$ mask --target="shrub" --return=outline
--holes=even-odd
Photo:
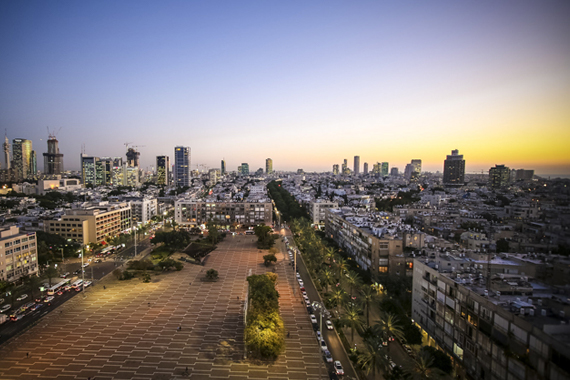
[[[206,273],[206,278],[213,280],[218,279],[219,276],[218,271],[217,271],[214,269],[209,269]]]
[[[119,280],[123,279],[122,278],[123,271],[119,268],[118,268],[113,271],[113,275]]]
[[[151,279],[151,277],[149,273],[144,272],[142,275],[142,281],[145,283],[149,283]]]
[[[135,277],[134,273],[130,272],[126,270],[122,273],[122,276],[121,280],[129,280]]]
[[[264,264],[265,266],[269,266],[271,263],[275,263],[277,260],[275,254],[271,253],[263,256]]]

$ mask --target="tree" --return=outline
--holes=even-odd
[[[355,272],[351,270],[347,271],[346,280],[350,287],[350,294],[351,300],[353,297],[353,291],[354,289],[359,287],[362,281],[361,280],[360,276]]]
[[[145,271],[142,275],[142,281],[145,283],[149,283],[151,279],[151,275]]]
[[[326,291],[328,291],[328,287],[333,281],[333,275],[331,271],[327,268],[321,272],[321,282],[325,288]]]
[[[48,280],[50,288],[52,285],[52,279],[58,276],[59,274],[58,270],[54,267],[48,266],[44,272],[44,274]]]
[[[331,297],[331,300],[336,304],[337,310],[337,314],[339,314],[339,309],[345,299],[346,295],[346,293],[343,289],[337,288],[333,293]]]
[[[121,280],[123,272],[120,268],[118,268],[113,271],[113,275],[119,280]]]
[[[206,278],[210,280],[214,280],[218,279],[219,276],[218,271],[217,271],[214,269],[209,269],[206,273]]]
[[[376,378],[376,371],[384,369],[388,367],[388,362],[384,354],[381,342],[379,339],[375,339],[366,342],[366,351],[361,353],[358,358],[358,362],[366,373],[368,375],[372,369],[373,374],[372,379]]]
[[[420,357],[423,356],[427,359],[431,358],[432,360],[431,367],[435,368],[446,374],[451,375],[453,370],[453,366],[451,360],[448,355],[441,351],[433,347],[427,346],[423,346],[419,354]]]
[[[30,275],[32,276],[28,276],[24,277],[24,282],[29,288],[31,295],[32,298],[34,298],[34,293],[35,289],[39,286],[41,282],[40,278],[35,275]]]
[[[254,226],[254,234],[258,237],[257,246],[260,249],[267,249],[271,248],[274,244],[277,237],[277,235],[271,234],[271,227],[263,225]]]
[[[271,253],[263,256],[264,264],[266,267],[270,265],[271,263],[275,263],[277,260],[275,254]]]
[[[339,279],[340,280],[343,273],[348,270],[348,264],[346,260],[339,256],[335,259],[335,265],[337,269],[337,279]]]
[[[390,313],[385,313],[377,324],[373,326],[373,330],[380,336],[387,338],[391,336],[401,341],[403,338],[403,332],[401,327],[399,318],[395,315]],[[388,345],[388,351],[390,354],[390,345]]]
[[[363,326],[363,322],[360,313],[362,311],[355,307],[350,307],[346,309],[346,313],[342,320],[345,325],[351,328],[351,341],[354,342],[354,330],[359,329]]]
[[[373,303],[374,299],[376,298],[376,294],[374,290],[370,287],[368,286],[361,290],[362,300],[363,303],[365,307],[366,313],[366,324],[370,326],[369,316],[370,304]]]
[[[211,221],[207,222],[206,226],[208,230],[208,236],[207,238],[209,242],[213,245],[215,245],[220,239],[220,234],[217,225],[213,222],[215,221],[209,220]]]

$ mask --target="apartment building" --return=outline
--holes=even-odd
[[[0,281],[13,282],[19,280],[24,276],[33,275],[37,275],[38,271],[38,266],[36,240],[36,236],[35,232],[27,233],[20,233],[18,226],[10,226],[0,228]]]
[[[85,208],[67,210],[65,214],[60,219],[54,220],[49,220],[44,222],[44,231],[51,233],[60,235],[65,238],[81,244],[98,243],[104,241],[107,237],[112,237],[131,228],[132,224],[132,214],[130,205],[124,202],[120,203],[112,203],[102,202],[97,205],[92,205]]]
[[[175,220],[178,224],[190,227],[204,224],[211,220],[215,221],[218,224],[227,228],[238,225],[246,227],[260,225],[258,224],[272,225],[272,202],[211,202],[196,200],[181,199],[175,202]]]
[[[309,212],[313,224],[318,225],[324,225],[326,216],[325,211],[330,208],[338,208],[338,202],[334,202],[324,201],[319,199],[310,203]]]
[[[128,201],[130,205],[131,209],[132,216],[133,222],[145,224],[150,222],[153,216],[157,215],[158,209],[158,203],[157,198],[145,197],[143,198],[123,198],[124,201]]]
[[[364,269],[369,271],[373,278],[377,278],[381,274],[405,275],[405,268],[406,262],[403,251],[403,239],[389,229],[387,225],[383,225],[381,220],[371,222],[369,217],[354,215],[342,209],[325,209],[325,234],[331,238],[352,257]]]
[[[490,271],[480,270],[478,265],[465,258],[456,258],[451,261],[452,268],[444,266],[444,262],[425,258],[413,260],[413,288],[412,317],[421,329],[430,344],[446,351],[453,359],[459,376],[473,379],[508,380],[528,380],[533,379],[558,380],[570,378],[570,321],[567,316],[570,311],[570,304],[567,293],[538,283],[523,272],[524,266],[512,266],[509,273],[499,273],[497,268]]]

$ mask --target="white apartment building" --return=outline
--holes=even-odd
[[[317,201],[310,202],[309,213],[311,217],[313,224],[322,225],[324,226],[326,217],[326,210],[332,208],[338,208],[338,202],[332,202],[320,200],[315,200]]]
[[[153,216],[157,215],[158,211],[158,202],[156,198],[146,198],[128,200],[131,208],[133,221],[144,224],[150,222]]]
[[[29,233],[20,233],[19,227],[14,226],[0,228],[0,281],[14,282],[27,275],[37,275],[38,271],[37,249],[36,242],[36,236],[35,232]]]

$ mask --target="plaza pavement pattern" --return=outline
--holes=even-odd
[[[309,379],[328,378],[306,310],[298,294],[293,295],[293,287],[297,285],[285,254],[278,254],[278,262],[274,267],[264,268],[262,257],[267,251],[260,252],[255,246],[255,237],[235,236],[226,238],[207,259],[205,267],[186,264],[182,271],[153,275],[151,283],[144,284],[137,278],[126,281],[118,281],[111,275],[41,319],[37,325],[0,347],[0,379],[89,379],[93,380],[116,379]],[[285,326],[290,335],[286,340],[286,351],[274,363],[262,363],[244,360],[243,323],[243,303],[247,288],[246,278],[250,270],[256,275],[274,269],[279,276],[277,288],[280,294],[280,307]],[[203,283],[200,279],[210,267],[219,271],[220,281]]]

